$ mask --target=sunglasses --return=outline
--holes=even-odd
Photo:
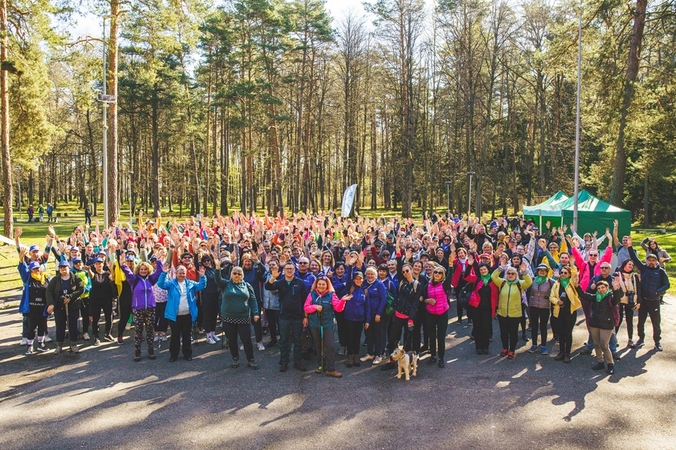
[[[432,272],[436,275],[436,274],[443,275],[443,272],[441,271],[436,271]]]
[[[596,257],[599,255],[595,253],[590,253],[589,256],[592,257]]]
[[[241,273],[232,273],[232,276],[243,276],[243,274]]]
[[[307,262],[299,262],[299,265],[306,265],[310,263]]]
[[[410,273],[410,270],[406,269],[407,270],[402,270],[402,273]]]

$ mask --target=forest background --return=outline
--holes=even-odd
[[[361,210],[384,208],[410,218],[414,209],[466,211],[468,204],[476,215],[515,214],[525,205],[537,203],[560,189],[573,194],[578,27],[582,23],[582,60],[580,182],[585,189],[633,212],[634,220],[647,225],[676,221],[676,148],[674,144],[676,89],[676,13],[674,1],[567,0],[510,2],[495,0],[371,0],[363,3],[366,14],[351,12],[333,21],[324,2],[316,0],[132,0],[126,1],[0,0],[0,16],[4,209],[71,204],[102,214],[104,131],[107,137],[109,220],[116,220],[124,203],[130,208],[192,215],[266,210],[271,213],[338,209],[344,188],[357,182],[356,207]],[[73,34],[83,13],[99,18],[107,37],[83,37]],[[107,107],[107,129],[102,121],[103,49],[106,53],[106,91],[118,100]],[[11,222],[5,219],[5,235],[11,236]]]

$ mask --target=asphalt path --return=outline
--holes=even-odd
[[[590,370],[595,358],[578,354],[587,334],[583,325],[577,325],[574,337],[574,356],[570,364],[554,361],[557,347],[549,341],[550,357],[526,352],[530,344],[521,340],[514,361],[499,357],[497,321],[490,356],[475,355],[469,326],[449,323],[445,369],[427,365],[423,357],[417,376],[408,382],[394,378],[396,371],[384,372],[363,363],[360,368],[345,368],[345,357],[338,357],[337,367],[344,377],[335,379],[291,368],[285,373],[278,372],[279,347],[255,353],[261,370],[230,369],[231,355],[219,345],[207,345],[202,338],[195,348],[193,361],[168,362],[168,342],[159,350],[157,360],[148,360],[144,349],[142,362],[133,362],[133,330],[126,333],[125,344],[105,343],[96,348],[86,343],[79,355],[46,353],[27,357],[19,343],[21,318],[15,307],[0,311],[0,449],[143,448],[186,449],[389,448],[443,448],[676,449],[676,297],[670,295],[662,308],[663,352],[653,350],[651,322],[647,321],[647,345],[635,351],[626,347],[626,329],[619,331],[621,360],[617,362],[615,375]]]

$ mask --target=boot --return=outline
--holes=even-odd
[[[141,350],[139,349],[135,349],[135,352],[134,361],[139,362],[141,359]]]
[[[565,353],[564,355],[563,362],[566,363],[570,363],[571,361],[570,355],[569,353]]]
[[[353,356],[353,366],[358,367],[360,367],[361,363],[360,364],[360,359],[358,355],[358,354],[354,355]]]
[[[562,361],[564,358],[564,353],[561,351],[560,351],[555,358],[556,361]]]
[[[349,354],[348,356],[347,354],[347,360],[346,367],[351,368],[353,365],[353,355]]]
[[[148,355],[149,359],[153,360],[157,358],[156,357],[154,350],[154,348],[155,347],[152,346],[148,347]]]
[[[58,342],[56,347],[55,350],[55,354],[58,355],[62,352],[63,348],[63,344],[62,342]]]

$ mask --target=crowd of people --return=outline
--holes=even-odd
[[[181,222],[138,218],[136,226],[116,224],[107,229],[91,228],[89,222],[60,238],[49,225],[45,247],[21,245],[22,229],[15,230],[19,272],[24,286],[19,312],[23,315],[22,343],[28,355],[49,350],[48,316],[54,314],[56,353],[79,351],[79,339],[97,346],[104,340],[121,344],[130,320],[134,329],[134,360],[140,362],[145,339],[148,359],[156,359],[155,348],[170,337],[169,362],[175,362],[180,355],[191,361],[194,340],[204,336],[206,344],[228,344],[233,369],[240,366],[240,352],[244,352],[248,368],[258,369],[253,349],[263,352],[279,344],[279,372],[307,370],[303,359],[310,336],[318,359],[316,372],[339,378],[336,355],[346,356],[345,368],[369,364],[391,371],[396,366],[390,356],[397,347],[419,354],[428,352],[427,364],[444,368],[448,324],[470,324],[477,355],[490,355],[495,316],[499,329],[499,356],[514,360],[519,339],[533,340],[528,352],[546,355],[557,346],[556,360],[569,364],[574,347],[573,332],[581,308],[589,336],[580,353],[596,355],[595,369],[614,373],[620,330],[623,322],[630,349],[645,345],[645,323],[649,315],[655,349],[661,352],[660,303],[670,284],[664,267],[671,259],[652,237],[640,243],[647,255],[641,261],[629,236],[617,237],[617,222],[599,238],[596,233],[580,236],[572,226],[553,227],[548,222],[542,231],[524,218],[502,218],[484,221],[469,217],[433,214],[417,225],[412,219],[344,219],[332,214],[296,215],[287,218],[237,214],[230,217],[194,218]],[[57,269],[55,274],[47,268],[53,254]],[[118,317],[116,337],[112,336],[114,312]],[[101,312],[104,317],[104,330],[100,331]],[[634,342],[634,316],[638,319]],[[225,340],[218,336],[219,325]]]

